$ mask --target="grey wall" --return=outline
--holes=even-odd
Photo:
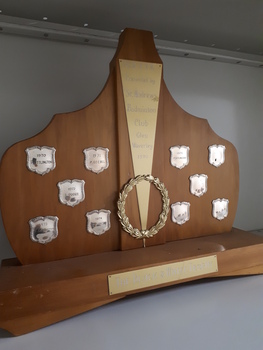
[[[102,89],[107,79],[109,63],[114,54],[114,50],[110,49],[55,42],[15,36],[10,36],[1,34],[0,42],[0,156],[13,143],[32,136],[43,129],[48,123],[53,115],[57,113],[72,111],[83,107],[93,101]],[[179,105],[190,113],[207,119],[216,133],[232,142],[238,150],[240,166],[240,193],[238,209],[234,226],[247,230],[263,228],[263,159],[262,155],[263,141],[261,135],[263,128],[263,101],[262,97],[263,87],[263,70],[260,69],[222,63],[167,56],[162,56],[164,67],[164,77],[169,90]],[[1,223],[0,230],[0,260],[14,256]],[[13,213],[14,219],[19,213]]]

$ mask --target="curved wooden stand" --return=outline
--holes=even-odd
[[[0,270],[0,326],[15,335],[24,334],[135,293],[201,278],[263,273],[263,238],[232,228],[237,207],[239,181],[238,156],[234,146],[214,133],[206,120],[195,117],[182,110],[171,97],[161,76],[153,161],[151,174],[161,180],[169,191],[170,204],[188,200],[191,204],[191,218],[183,225],[175,224],[169,215],[164,228],[153,237],[146,240],[146,248],[142,248],[142,240],[137,240],[122,230],[117,214],[117,204],[118,196],[123,187],[135,174],[130,145],[119,59],[163,65],[155,48],[152,33],[127,28],[121,36],[119,45],[110,67],[110,76],[102,92],[94,102],[81,110],[71,113],[56,115],[46,129],[30,139],[19,142],[8,149],[2,159],[0,174],[0,192],[3,221],[8,238],[19,260],[4,261]],[[56,168],[43,176],[27,170],[25,149],[35,146],[48,146],[56,149]],[[30,239],[29,220],[33,218],[52,215],[58,217],[58,237],[48,244],[40,244]],[[85,199],[73,208],[59,202],[57,184],[66,179],[80,179],[85,181]],[[109,148],[109,167],[98,175],[84,168],[83,150],[91,147]],[[87,233],[86,212],[102,209],[111,211],[110,229],[102,235]],[[170,146],[187,145],[190,149],[190,163],[180,170],[174,168],[170,161]],[[160,195],[152,185],[150,191],[147,227],[153,226],[156,222],[162,206]],[[196,197],[189,191],[189,178],[194,174],[205,174],[208,178],[208,191],[201,197]],[[136,191],[132,191],[126,204],[126,212],[133,226],[140,227],[140,219]],[[212,145],[224,145],[226,149],[225,162],[219,168],[208,163],[208,148]],[[230,201],[228,215],[221,221],[212,216],[211,202],[218,198],[226,198]],[[134,274],[137,285],[131,285],[125,273]],[[116,278],[115,289],[110,286],[111,278]],[[212,259],[217,266],[209,270]],[[159,273],[162,279],[154,280]]]
[[[22,266],[15,260],[4,261],[0,271],[1,288],[0,293],[0,327],[15,335],[20,335],[33,331],[122,298],[128,295],[152,289],[161,288],[171,285],[202,278],[246,275],[263,273],[263,238],[243,231],[234,229],[228,233],[179,241],[135,250],[111,252],[38,264]],[[144,268],[162,266],[165,272],[168,264],[176,262],[186,262],[190,260],[216,255],[218,263],[218,272],[212,273],[191,278],[183,278],[173,282],[160,284],[146,288],[139,288],[128,292],[110,295],[108,283],[108,276],[127,271],[134,271],[135,273]]]

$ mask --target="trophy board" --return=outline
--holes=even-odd
[[[82,109],[75,112],[55,115],[48,126],[37,135],[11,146],[2,157],[0,172],[0,187],[1,209],[5,230],[17,258],[3,261],[0,271],[0,326],[16,335],[29,332],[135,293],[208,277],[234,276],[263,273],[263,238],[232,228],[237,207],[239,183],[238,157],[235,147],[228,141],[215,134],[206,120],[188,114],[172,98],[163,80],[162,63],[155,47],[152,33],[133,29],[127,29],[121,34],[118,48],[110,66],[110,74],[104,89],[94,102]]]
[[[206,120],[192,116],[177,105],[166,88],[163,78],[163,66],[154,44],[152,33],[135,30],[127,30],[121,35],[119,46],[111,63],[111,71],[105,87],[96,100],[86,107],[75,112],[55,115],[49,125],[37,135],[11,146],[4,155],[1,163],[0,182],[1,210],[6,233],[14,251],[22,264],[36,263],[117,250],[125,250],[160,244],[167,242],[227,232],[231,230],[237,207],[239,181],[237,152],[232,144],[216,135]],[[122,192],[122,200],[118,209],[118,196]]]

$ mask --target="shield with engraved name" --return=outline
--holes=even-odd
[[[41,175],[45,175],[56,167],[55,156],[55,152],[56,152],[55,148],[46,146],[41,147],[39,146],[36,146],[28,148],[25,151],[27,155],[27,168],[31,171]]]
[[[57,238],[58,234],[58,218],[55,216],[39,216],[29,220],[30,232],[30,237],[33,242],[41,243],[42,244],[46,244]]]
[[[172,213],[172,221],[177,224],[180,225],[184,224],[186,222],[190,219],[190,203],[188,202],[177,202],[171,205]]]
[[[209,149],[209,163],[214,166],[217,167],[218,167],[224,163],[225,159],[225,148],[227,148],[223,145],[211,145],[213,146],[209,146],[208,151]]]
[[[218,199],[212,201],[212,213],[213,217],[219,220],[222,220],[228,216],[228,206],[229,200],[227,199],[221,198],[223,199],[218,198]]]
[[[89,147],[91,148],[84,149],[83,152],[85,156],[85,165],[86,169],[98,174],[108,168],[109,164],[108,156],[109,150],[108,148],[99,147],[95,148],[96,147]]]
[[[170,157],[170,161],[171,165],[179,169],[181,169],[188,165],[189,161],[189,152],[190,148],[187,146],[181,145],[183,146],[176,146],[170,147],[170,153],[171,151]]]
[[[207,182],[208,176],[203,174],[197,174],[190,176],[190,190],[191,194],[195,195],[195,196],[199,197],[206,193],[207,191]]]
[[[100,235],[104,233],[109,230],[111,226],[110,223],[110,214],[112,213],[108,210],[101,209],[103,210],[94,210],[90,212],[86,213],[87,221],[87,231],[96,235]]]
[[[83,180],[73,179],[75,180],[65,180],[57,184],[59,191],[59,199],[61,203],[69,206],[74,207],[85,199],[85,195],[84,188],[85,181]]]

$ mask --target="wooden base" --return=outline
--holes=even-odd
[[[162,245],[125,251],[118,251],[31,265],[20,265],[16,258],[3,261],[0,270],[0,327],[15,335],[20,335],[30,332],[122,298],[129,294],[133,294],[147,290],[161,288],[166,286],[203,278],[247,275],[263,273],[263,237],[233,228],[231,232],[181,241],[176,241]],[[109,295],[108,276],[113,274],[193,259],[212,255],[217,255],[218,272],[207,275],[181,279],[176,281],[115,295]]]

